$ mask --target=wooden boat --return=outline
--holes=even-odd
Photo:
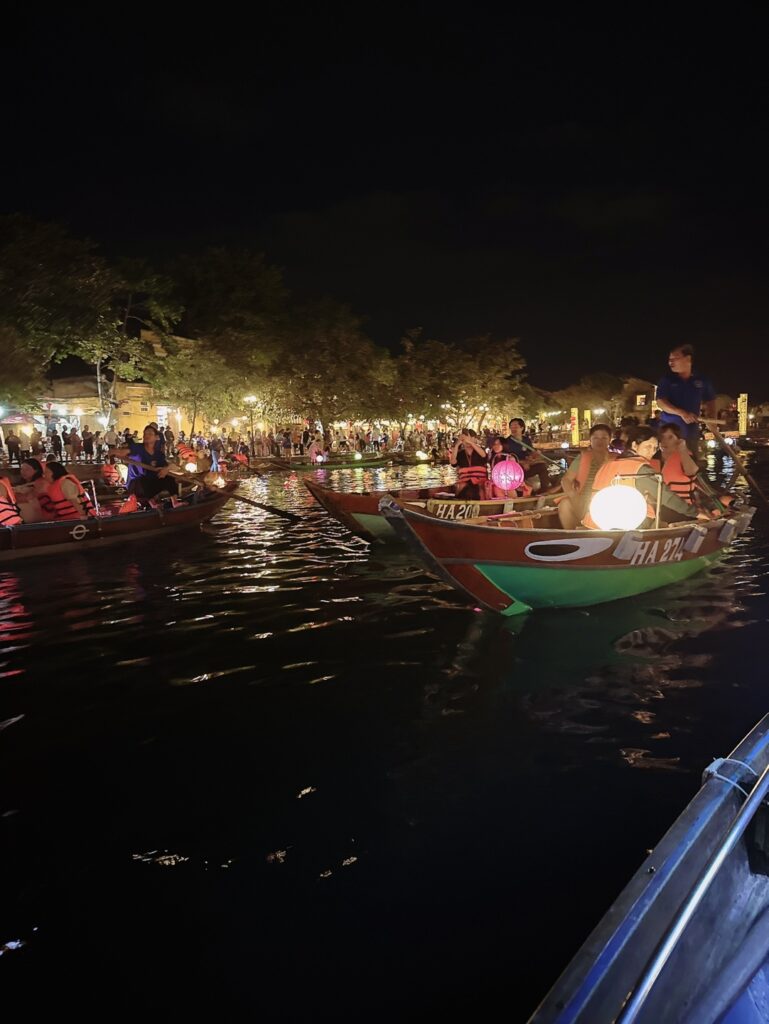
[[[230,483],[216,492],[201,492],[203,496],[195,503],[185,503],[173,509],[156,509],[120,514],[104,514],[93,518],[30,524],[13,527],[0,528],[0,563],[30,556],[98,549],[110,544],[127,542],[198,526],[210,520],[226,503],[237,488],[237,483]]]
[[[559,527],[556,508],[543,508],[530,515],[514,513],[497,519],[479,518],[452,520],[437,517],[427,509],[414,508],[396,497],[383,497],[379,506],[398,534],[410,542],[431,570],[482,607],[510,616],[542,607],[573,607],[588,606],[653,590],[689,577],[715,561],[734,538],[747,529],[755,510],[747,508],[730,518],[674,524],[658,529],[626,531],[564,530]]]
[[[702,788],[640,867],[531,1018],[530,1024],[596,1024],[615,1021],[624,1024],[754,1024],[769,1020],[769,851],[765,799],[769,786],[769,719],[766,715],[729,756],[705,768]]]
[[[554,495],[509,499],[496,499],[485,501],[459,498],[455,496],[452,485],[443,485],[425,488],[409,488],[384,491],[370,491],[340,492],[321,485],[314,479],[303,477],[303,483],[322,507],[342,523],[353,533],[369,541],[394,539],[396,535],[390,523],[381,513],[380,500],[389,495],[409,504],[418,503],[430,514],[440,519],[461,520],[469,517],[486,516],[511,512],[515,509],[530,509],[539,507]]]

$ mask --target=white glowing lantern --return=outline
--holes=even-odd
[[[421,461],[425,461],[429,459],[429,455],[425,452],[420,450],[415,453],[417,459]]]
[[[359,451],[354,453],[354,458],[357,462],[358,461],[362,460],[363,457],[361,451],[360,453]]]
[[[315,456],[315,460],[316,464],[322,464],[324,461],[324,456],[321,454],[319,454]]]
[[[724,440],[726,444],[731,446],[735,444],[735,439],[732,437],[725,437]]]
[[[716,443],[715,439],[710,438],[707,442],[707,447],[711,449],[713,449],[716,447]]]
[[[647,503],[642,494],[632,486],[620,484],[604,488],[596,493],[590,503],[590,515],[600,530],[633,530],[638,528],[647,516]]]
[[[197,472],[198,467],[196,462],[188,462],[185,466],[186,472]]]
[[[564,449],[568,449],[569,447],[569,443],[567,442],[562,442],[561,444],[561,448]]]

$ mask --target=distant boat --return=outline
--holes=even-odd
[[[392,464],[392,456],[374,453],[361,455],[360,459],[356,458],[354,453],[334,453],[320,463],[312,463],[307,455],[292,456],[287,458],[275,457],[252,460],[252,465],[260,471],[277,470],[285,471],[310,470],[381,468]]]
[[[704,771],[702,787],[641,866],[585,942],[530,1020],[530,1024],[755,1024],[769,1020],[769,845],[765,799],[769,786],[769,719],[766,715],[726,759],[718,758]],[[621,828],[621,810],[613,809],[614,825]]]
[[[556,507],[487,519],[479,517],[461,520],[441,518],[426,509],[418,509],[393,495],[380,500],[380,509],[394,528],[409,543],[432,571],[483,608],[511,616],[537,608],[576,607],[594,605],[650,591],[687,578],[713,563],[748,526],[755,510],[750,508],[734,513],[733,518],[675,524],[657,529],[628,531],[560,530]]]

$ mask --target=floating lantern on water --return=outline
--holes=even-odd
[[[707,447],[712,449],[716,447],[716,443],[715,439],[710,438],[707,442]]]
[[[196,462],[188,462],[185,466],[186,472],[197,472],[198,467]]]
[[[421,461],[425,461],[429,459],[429,455],[425,452],[420,450],[415,453],[417,459]]]
[[[324,461],[324,456],[321,454],[319,454],[315,456],[315,460],[316,464],[322,464]]]
[[[568,449],[569,447],[569,443],[567,442],[562,442],[561,444],[561,448],[564,449]]]
[[[590,502],[590,515],[600,530],[633,530],[639,527],[647,515],[647,503],[642,494],[632,486],[620,484],[607,487],[597,492]]]
[[[354,458],[357,462],[358,461],[362,460],[362,453],[358,451],[357,450],[354,454]]]
[[[516,460],[508,459],[497,463],[492,470],[492,481],[496,486],[505,491],[515,490],[520,487],[524,480],[524,470]]]

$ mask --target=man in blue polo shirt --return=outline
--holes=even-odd
[[[694,347],[686,343],[671,350],[669,357],[670,373],[661,379],[657,387],[656,401],[660,411],[661,424],[672,423],[679,427],[691,451],[696,454],[700,438],[699,422],[704,407],[705,418],[715,419],[716,395],[715,389],[710,380],[692,370]]]
[[[142,442],[131,442],[126,446],[114,450],[112,454],[128,462],[128,474],[127,489],[129,494],[135,495],[140,505],[146,507],[155,496],[168,487],[165,478],[169,472],[168,463],[160,446],[157,431],[151,424],[144,429]]]

